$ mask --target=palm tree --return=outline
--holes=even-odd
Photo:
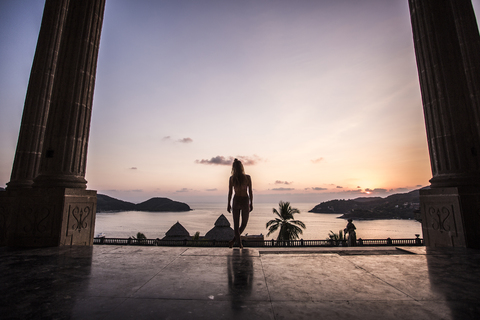
[[[329,240],[331,244],[332,245],[339,246],[345,240],[346,240],[342,230],[339,230],[338,234],[334,233],[331,229],[329,235],[328,233],[328,238],[325,239],[328,240]]]
[[[268,236],[280,228],[279,235],[278,233],[277,241],[285,241],[298,239],[299,235],[303,233],[302,227],[303,229],[307,228],[303,222],[298,220],[294,220],[293,214],[301,212],[296,208],[292,208],[289,202],[279,201],[279,212],[274,207],[272,212],[278,216],[273,220],[271,220],[266,223],[266,227],[269,231],[267,235]]]

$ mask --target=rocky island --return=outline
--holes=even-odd
[[[116,199],[106,195],[98,194],[97,197],[97,212],[105,212],[128,211],[136,211],[159,212],[177,212],[190,211],[191,209],[188,204],[171,200],[172,199],[165,198],[155,197],[141,203],[137,204]]]
[[[383,198],[379,197],[361,197],[349,200],[332,200],[320,203],[308,212],[321,213],[344,214],[338,218],[346,219],[363,220],[388,219],[415,219],[415,211],[419,209],[419,190],[415,190],[407,193],[395,194]]]

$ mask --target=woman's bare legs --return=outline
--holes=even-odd
[[[235,241],[238,241],[240,249],[244,247],[243,246],[241,239],[241,235],[245,229],[248,222],[249,216],[249,209],[248,204],[247,202],[247,206],[239,207],[241,208],[237,207],[232,208],[234,227],[234,233],[235,235],[234,239],[229,242],[229,247],[232,248]],[[242,217],[242,222],[240,227],[240,213]]]
[[[233,219],[234,229],[234,238],[229,243],[229,247],[232,248],[236,240],[238,241],[240,238],[239,226],[240,214],[240,209],[238,208],[232,208]]]
[[[241,213],[242,217],[242,221],[241,225],[239,229],[239,234],[241,235],[245,229],[247,225],[249,217],[249,210],[248,205],[246,208],[242,208]]]

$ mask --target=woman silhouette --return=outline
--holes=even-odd
[[[226,210],[230,213],[233,209],[233,215],[235,238],[229,242],[229,246],[231,249],[237,240],[240,248],[243,248],[240,236],[245,229],[249,218],[249,212],[253,210],[253,197],[251,176],[245,174],[243,165],[239,160],[235,159],[232,166],[232,174],[229,180],[228,205]],[[232,192],[234,191],[233,203],[231,207]],[[240,213],[243,221],[239,227],[240,217]]]

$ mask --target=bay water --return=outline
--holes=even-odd
[[[150,212],[130,211],[110,213],[97,213],[96,217],[95,234],[105,233],[107,238],[126,238],[136,235],[138,231],[144,233],[148,239],[163,238],[165,234],[178,220],[192,236],[199,230],[201,237],[214,227],[215,222],[221,214],[225,215],[233,229],[233,219],[231,214],[226,211],[226,203],[188,203],[193,211],[183,212]],[[353,221],[357,229],[357,238],[370,239],[385,239],[389,237],[393,239],[408,238],[415,238],[415,234],[422,234],[420,223],[414,220],[403,220],[390,219],[386,220],[363,220]],[[306,226],[300,238],[308,240],[326,239],[330,231],[337,233],[345,228],[347,221],[339,218],[340,214],[321,214],[308,212],[318,203],[292,203],[291,206],[299,209],[301,213],[295,215],[295,219],[303,222]],[[266,235],[268,231],[265,226],[268,221],[276,218],[272,212],[272,208],[278,208],[278,203],[254,203],[254,210],[250,213],[250,217],[244,234],[257,235],[261,234]],[[264,238],[266,239],[276,239],[278,231]]]

